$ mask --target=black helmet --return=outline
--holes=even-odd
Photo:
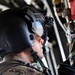
[[[22,8],[7,9],[9,10],[4,11],[1,13],[0,14],[0,56],[4,56],[6,54],[10,52],[17,53],[23,51],[23,50],[31,48],[34,44],[34,37],[35,39],[34,35],[35,33],[39,35],[41,38],[44,32],[45,19],[43,15],[33,7],[27,7],[29,6]]]

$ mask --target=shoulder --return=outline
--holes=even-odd
[[[24,63],[26,62],[18,61],[12,60],[14,61],[7,61],[6,63],[6,61],[0,64],[3,66],[0,66],[0,74],[3,75],[43,75],[42,72],[41,72],[34,68],[30,66],[28,66]]]
[[[18,66],[10,68],[5,71],[4,71],[2,75],[43,75],[43,74],[36,70],[32,68],[25,66]]]

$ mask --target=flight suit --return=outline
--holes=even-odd
[[[15,66],[17,67],[13,67],[8,69],[4,72],[3,73],[2,75],[44,75],[44,74],[36,70],[29,67],[23,66]]]
[[[4,68],[3,72],[1,72],[0,71],[1,75],[44,75],[42,72],[35,68],[30,64],[26,62],[25,63],[25,64],[20,63],[22,62],[21,59],[20,59],[17,57],[16,57],[12,60],[6,61],[2,64],[0,64],[1,66],[0,65],[0,70],[2,70],[1,67],[3,64]]]

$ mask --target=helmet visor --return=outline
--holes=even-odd
[[[43,27],[41,23],[42,22],[37,21],[36,20],[35,25],[32,25],[35,27],[32,27],[32,31],[39,35],[40,36],[42,36],[44,31]],[[34,30],[35,30],[35,31],[34,32]]]

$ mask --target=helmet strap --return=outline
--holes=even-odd
[[[32,50],[30,51],[31,53],[32,58],[33,57],[34,62],[39,62],[39,63],[43,69],[44,65],[44,64],[37,54],[38,53]]]

